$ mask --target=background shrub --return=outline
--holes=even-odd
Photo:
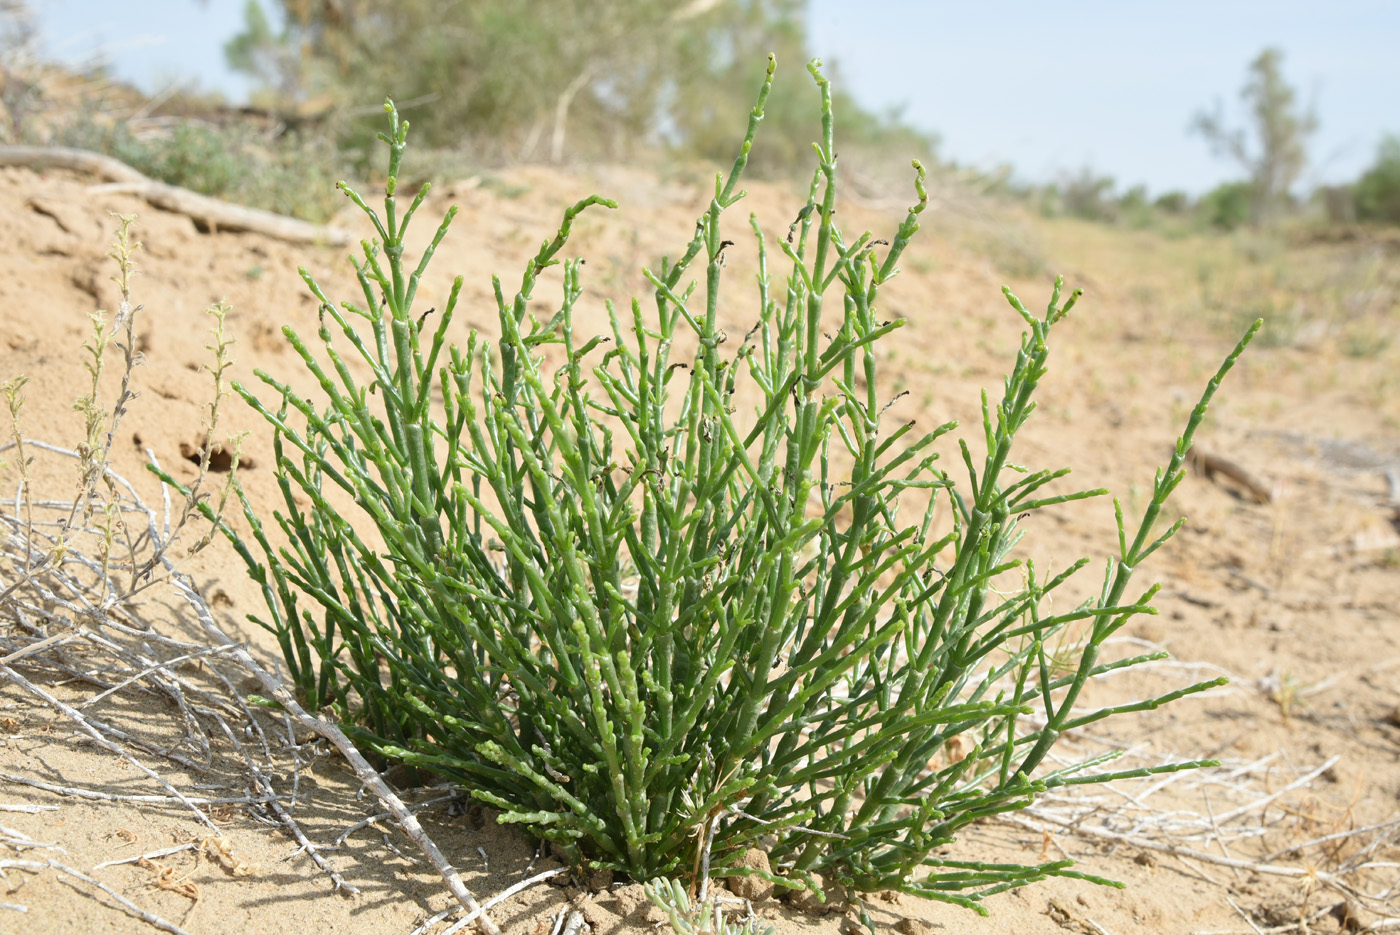
[[[1354,187],[1353,194],[1357,219],[1400,223],[1400,137],[1390,135],[1383,140],[1379,147],[1375,164],[1363,174]]]
[[[1221,184],[1204,195],[1198,204],[1198,216],[1202,223],[1221,230],[1228,231],[1233,230],[1249,222],[1251,217],[1251,202],[1254,196],[1252,184],[1248,182],[1231,182]]]
[[[326,220],[342,204],[333,184],[347,166],[325,138],[291,132],[260,132],[249,124],[227,126],[175,119],[164,125],[148,125],[137,131],[130,122],[87,111],[79,111],[50,130],[45,143],[85,149],[112,156],[155,179],[216,197],[317,222]]]

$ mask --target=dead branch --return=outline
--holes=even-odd
[[[331,846],[322,850],[336,850],[341,848],[347,838],[355,832],[363,828],[374,824],[381,820],[394,817],[387,812],[382,812],[370,816],[352,825],[339,835]],[[436,797],[420,803],[411,807],[409,811],[416,813],[432,806],[454,800],[458,796],[451,795]]]
[[[107,885],[83,873],[50,859],[47,864],[51,867],[98,888],[118,902],[127,913],[157,928],[175,935],[190,935],[185,930],[157,916],[142,909]]]
[[[60,795],[97,801],[163,804],[181,804],[188,802],[197,805],[219,805],[226,804],[261,805],[270,800],[268,796],[240,796],[218,797],[187,796],[182,799],[173,796],[149,794],[115,794],[77,787],[62,786],[26,777],[0,772],[0,781],[21,784]]]
[[[191,842],[160,849],[147,853],[103,862],[96,865],[92,868],[92,872],[111,866],[116,866],[128,863],[136,863],[143,860],[152,860],[188,850],[197,850],[197,845]]]
[[[455,898],[470,912],[479,917],[479,926],[486,935],[501,935],[501,931],[483,911],[458,874],[412,813],[339,727],[324,718],[309,714],[298,702],[282,681],[257,662],[246,649],[226,635],[214,619],[207,605],[188,577],[177,569],[167,553],[156,547],[160,560],[168,572],[171,585],[189,603],[201,627],[218,647],[228,647],[228,655],[258,679],[267,695],[277,701],[293,718],[335,746],[364,785],[373,791],[398,824],[429,860],[442,877]],[[143,503],[132,484],[108,468],[104,474],[125,489],[134,503],[146,513],[149,537],[154,544],[162,541],[159,519],[154,511]],[[0,673],[48,699],[42,691],[32,686],[7,667],[0,666]],[[129,755],[90,728],[86,728],[106,747],[131,760]],[[85,726],[83,715],[73,710],[69,715]],[[161,779],[163,785],[183,801],[187,800]],[[155,453],[147,448],[148,459],[156,465]],[[62,704],[53,699],[51,705]]]
[[[1116,832],[1106,828],[1070,821],[1033,807],[1024,810],[1024,814],[1037,820],[1073,829],[1075,834],[1097,837],[1146,850],[1151,850],[1187,859],[1279,877],[1310,879],[1362,904],[1371,910],[1395,917],[1367,895],[1358,891],[1339,874],[1327,873],[1317,870],[1226,857],[1186,847],[1176,843]],[[1014,822],[1034,826],[1033,822],[1017,817]]]
[[[40,842],[17,830],[0,825],[0,843],[16,851],[21,851],[29,849],[52,849],[63,852],[62,848],[58,846],[56,842]]]
[[[79,149],[56,147],[0,146],[0,166],[19,166],[33,169],[60,168],[97,176],[110,184],[95,187],[93,191],[134,194],[156,207],[190,217],[214,230],[247,231],[294,243],[308,243],[341,246],[354,242],[353,234],[341,228],[313,224],[262,210],[234,204],[152,179],[117,159],[97,153]]]
[[[298,721],[332,743],[345,758],[360,781],[374,792],[380,801],[438,871],[457,900],[472,913],[479,915],[479,925],[486,935],[501,935],[500,929],[486,916],[455,870],[434,842],[428,837],[415,817],[344,733],[334,724],[303,709],[283,683],[259,664],[243,647],[236,644],[219,628],[203,600],[184,575],[176,570],[167,558],[173,586],[187,599],[204,629],[220,645],[237,647],[230,654],[257,678],[269,696],[277,701]],[[154,513],[150,516],[152,535],[157,533]]]
[[[63,786],[0,773],[0,781],[23,783],[55,793],[99,800],[193,805],[236,804],[251,806],[250,817],[287,829],[340,889],[355,895],[357,891],[324,861],[277,798],[266,776],[222,716],[224,711],[242,719],[269,763],[273,756],[262,727],[242,696],[218,666],[206,663],[230,653],[231,645],[215,647],[173,639],[150,629],[134,629],[120,622],[129,618],[129,592],[117,588],[107,566],[94,561],[70,539],[64,543],[66,561],[36,573],[32,569],[0,597],[20,629],[35,641],[19,649],[11,637],[0,637],[0,683],[14,671],[5,663],[23,658],[26,665],[56,666],[60,671],[70,668],[54,660],[65,642],[86,641],[118,663],[116,670],[134,674],[114,685],[88,677],[104,691],[73,708],[58,707],[86,729],[104,735],[113,751],[134,745],[205,773],[208,765],[195,763],[79,711],[117,691],[156,688],[170,699],[208,758],[212,753],[201,718],[213,720],[245,761],[254,794],[216,799],[184,795],[167,784],[170,795],[125,796]],[[228,698],[215,696],[177,674],[179,665],[198,659],[204,672],[221,682]],[[52,551],[60,544],[41,522],[26,540],[20,536],[27,528],[0,537],[0,547],[23,548],[29,555],[31,538]],[[147,540],[154,556],[148,563],[156,569],[174,534],[167,525],[163,537]],[[155,515],[140,502],[129,483],[111,474],[134,498],[121,506],[151,519]],[[63,628],[55,637],[26,618],[30,615]],[[37,442],[36,446],[71,458],[78,453]],[[63,513],[71,512],[71,503],[57,501],[46,505]],[[63,705],[26,681],[46,703]],[[7,839],[0,835],[0,843],[29,847],[31,842]],[[84,569],[92,578],[75,577],[68,568]],[[74,624],[79,620],[91,621],[95,626]],[[126,567],[137,567],[134,555]],[[71,618],[55,611],[67,610]]]
[[[0,150],[0,165],[25,167],[34,169],[59,168],[96,176],[106,181],[133,183],[151,181],[144,174],[117,159],[94,152],[73,148],[59,147],[3,146]]]
[[[271,797],[268,801],[268,805],[285,827],[299,844],[298,852],[305,852],[319,868],[331,878],[336,891],[342,891],[351,896],[361,896],[361,891],[347,881],[333,868],[329,865],[316,846],[312,844],[298,825],[276,797]],[[259,775],[258,779],[270,797],[272,792],[270,784],[266,777]]]
[[[456,921],[440,935],[451,935],[460,931],[476,919],[479,913],[483,913],[529,887],[562,874],[569,872],[567,868],[558,868],[542,872],[512,885],[483,904],[478,912],[471,913]],[[409,935],[422,935],[431,927],[459,910],[456,906],[430,917]]]

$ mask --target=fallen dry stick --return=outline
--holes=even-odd
[[[390,813],[385,812],[373,815],[354,824],[341,833],[330,847],[324,850],[338,849],[342,847],[346,839],[355,832],[363,828],[374,824],[383,819],[393,817]],[[456,796],[448,795],[427,800],[411,807],[410,811],[416,813],[432,806],[453,800]]]
[[[185,796],[178,798],[174,796],[149,794],[114,794],[84,788],[62,786],[27,777],[0,772],[0,781],[24,785],[61,795],[100,801],[148,803],[191,803],[195,805],[213,805],[228,804],[261,805],[269,801],[267,796],[240,796],[218,797]],[[41,806],[41,808],[57,808]]]
[[[154,510],[145,505],[130,482],[109,469],[105,475],[128,492],[135,507],[146,515],[150,540],[156,544],[160,563],[166,568],[172,586],[191,606],[202,629],[233,659],[254,675],[267,695],[279,702],[293,718],[335,746],[364,785],[372,791],[403,830],[420,849],[439,873],[457,901],[478,919],[479,928],[488,935],[501,935],[500,929],[487,917],[456,871],[411,812],[367,761],[350,739],[334,723],[308,713],[281,681],[257,662],[245,648],[228,637],[216,623],[207,605],[186,575],[178,571],[162,543],[160,522]],[[220,831],[183,795],[93,728],[84,715],[48,695],[8,667],[0,664],[0,674],[60,709],[88,732],[103,747],[117,753],[156,779],[177,799],[191,808],[217,835]],[[147,449],[147,455],[153,466],[157,463],[153,452]],[[0,147],[0,161],[2,165],[5,148]]]
[[[350,232],[340,228],[313,224],[262,210],[234,204],[151,179],[130,166],[114,158],[86,150],[56,147],[0,146],[0,166],[19,166],[31,168],[62,168],[94,175],[113,183],[97,187],[94,191],[135,194],[154,206],[199,220],[210,227],[233,231],[251,231],[293,243],[314,243],[342,247],[355,239]]]
[[[270,808],[299,844],[299,850],[306,853],[321,870],[329,875],[336,891],[343,891],[352,896],[361,896],[361,891],[342,877],[325,859],[274,795],[268,802]],[[269,796],[272,796],[272,789],[266,777],[259,774],[258,779]]]
[[[111,866],[116,866],[128,863],[136,863],[143,860],[152,860],[188,850],[197,850],[197,845],[192,842],[181,844],[156,850],[145,854],[135,855],[124,858],[116,859],[97,864],[91,869],[94,871]]]
[[[440,935],[453,935],[476,919],[479,913],[483,913],[529,887],[554,877],[568,872],[567,868],[557,868],[542,872],[512,885],[483,904],[477,912],[470,913],[452,924],[449,928],[443,931]],[[419,926],[409,935],[423,935],[429,928],[459,910],[455,907],[434,915]]]
[[[190,935],[184,929],[142,909],[107,885],[96,879],[53,860],[48,860],[47,865],[98,888],[118,902],[127,913],[157,928],[175,935]]]

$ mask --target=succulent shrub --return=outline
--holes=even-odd
[[[1046,602],[1087,559],[1046,575],[1015,556],[1018,517],[1103,491],[1064,493],[1047,488],[1068,470],[1020,468],[1011,455],[1047,366],[1050,336],[1076,304],[1057,280],[1043,316],[1005,294],[1026,329],[999,401],[984,397],[980,450],[960,441],[961,467],[944,471],[933,448],[957,425],[889,424],[877,345],[906,324],[881,319],[880,298],[928,203],[918,162],[915,204],[889,240],[843,234],[836,221],[838,178],[830,88],[814,61],[822,130],[809,194],[790,229],[766,233],[755,219],[729,222],[773,79],[772,59],[738,153],[680,254],[644,272],[652,292],[624,313],[609,305],[610,334],[581,334],[575,323],[584,261],[563,256],[576,217],[610,201],[593,195],[566,209],[559,230],[529,260],[513,295],[494,280],[499,335],[450,340],[462,279],[433,317],[414,307],[418,283],[456,212],[451,209],[417,262],[405,255],[405,234],[428,189],[402,210],[395,192],[409,129],[388,102],[389,181],[382,215],[342,183],[376,228],[355,265],[363,296],[337,304],[303,271],[322,317],[313,339],[284,331],[323,394],[315,401],[265,372],[262,389],[236,388],[272,425],[283,502],[269,530],[249,506],[250,536],[231,535],[268,602],[259,622],[276,636],[297,689],[385,759],[446,777],[580,866],[612,869],[637,879],[764,872],[736,864],[749,847],[766,849],[773,879],[790,890],[840,883],[855,892],[894,889],[978,908],[986,895],[1052,875],[1079,876],[1065,860],[1026,865],[962,861],[948,847],[971,822],[1024,807],[1049,789],[1201,765],[1195,762],[1115,772],[1097,760],[1053,765],[1047,756],[1065,731],[1207,689],[1213,680],[1120,706],[1084,707],[1083,688],[1098,675],[1159,657],[1111,658],[1100,650],[1156,593],[1131,587],[1137,567],[1180,526],[1153,532],[1212,394],[1246,342],[1231,353],[1195,410],[1136,528],[1119,516],[1119,547],[1093,600],[1051,613]],[[729,238],[753,243],[761,273],[750,299],[722,289]],[[562,262],[562,297],[547,321],[530,312],[542,273]],[[722,303],[744,302],[756,324],[740,341],[719,329]],[[758,386],[758,406],[733,404],[739,380]]]

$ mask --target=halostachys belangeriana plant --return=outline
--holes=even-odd
[[[563,261],[563,300],[547,322],[529,313],[539,274],[559,261],[579,212],[614,203],[593,195],[568,208],[558,231],[529,261],[513,297],[494,280],[500,332],[494,347],[473,331],[461,347],[448,341],[462,279],[433,318],[412,308],[420,278],[456,213],[452,208],[415,266],[404,254],[405,232],[428,187],[401,214],[395,191],[408,129],[390,103],[388,192],[382,216],[341,183],[377,230],[356,266],[364,302],[334,304],[303,270],[322,313],[316,342],[285,332],[325,395],[316,403],[260,372],[279,405],[237,388],[272,424],[284,506],[271,539],[250,508],[254,547],[232,536],[267,598],[267,619],[300,692],[386,758],[447,777],[578,864],[614,869],[641,881],[695,873],[703,848],[715,875],[759,872],[734,866],[745,849],[761,845],[781,886],[838,882],[857,892],[893,889],[979,908],[984,896],[1052,875],[1077,876],[1066,860],[1032,865],[968,862],[941,855],[971,821],[1024,807],[1050,788],[1199,766],[1200,762],[1114,773],[1097,760],[1051,769],[1045,759],[1062,733],[1112,715],[1146,709],[1218,684],[1213,680],[1119,707],[1081,709],[1081,689],[1097,675],[1157,658],[1101,659],[1103,643],[1148,604],[1156,589],[1128,592],[1136,567],[1180,526],[1152,535],[1211,396],[1250,336],[1227,359],[1194,412],[1136,530],[1123,526],[1099,596],[1068,612],[1045,613],[1046,599],[1088,560],[1046,577],[1011,556],[1019,515],[1101,492],[1053,495],[1043,488],[1068,471],[1019,469],[1008,459],[1048,360],[1048,337],[1076,302],[1056,284],[1043,317],[1005,296],[1027,327],[1000,402],[984,402],[984,458],[961,445],[966,482],[938,468],[932,446],[954,423],[915,436],[913,423],[886,425],[876,344],[905,322],[880,320],[879,301],[928,201],[916,161],[918,201],[888,243],[867,233],[850,240],[836,226],[837,172],[829,85],[813,62],[821,103],[821,140],[809,196],[791,229],[771,239],[750,219],[760,272],[750,334],[730,342],[717,326],[721,302],[750,301],[722,291],[727,222],[773,79],[772,61],[738,154],[680,256],[644,272],[653,292],[624,316],[610,306],[611,335],[576,335],[583,260]],[[763,402],[742,412],[730,400],[741,379],[757,385]],[[926,506],[907,523],[897,507],[914,487]],[[1046,652],[1076,626],[1072,658]],[[781,280],[768,274],[774,243],[790,270]],[[359,358],[373,378],[359,383],[346,359]],[[939,499],[951,504],[951,522],[935,524]],[[966,756],[939,756],[955,737]],[[546,344],[564,361],[546,369]]]

